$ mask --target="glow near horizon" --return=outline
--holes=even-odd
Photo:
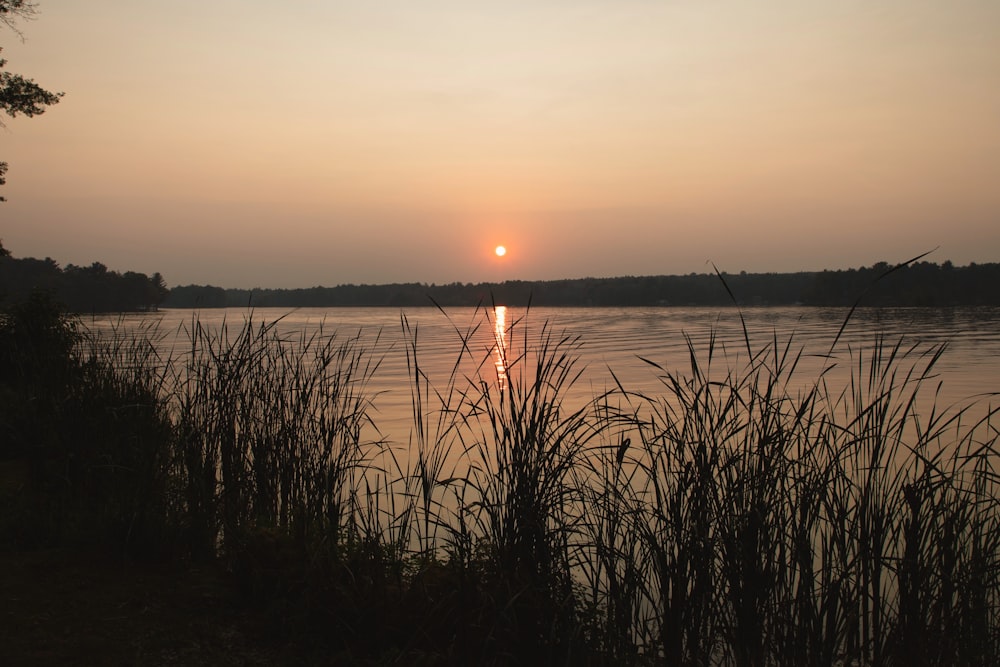
[[[0,239],[17,256],[51,256],[63,264],[101,261],[116,270],[161,271],[170,284],[288,287],[353,283],[473,281],[706,272],[708,259],[726,271],[783,271],[845,267],[904,259],[940,245],[930,261],[1000,261],[1000,65],[1000,3],[985,0],[798,3],[782,0],[661,3],[551,0],[503,3],[290,3],[236,2],[152,4],[105,0],[80,3],[41,0],[38,20],[23,24],[24,45],[9,33],[1,41],[9,68],[67,96],[40,118],[8,120],[0,157],[11,164],[0,213]],[[500,259],[493,251],[500,243],[519,250]]]

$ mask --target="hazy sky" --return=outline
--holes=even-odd
[[[66,96],[37,119],[8,119],[0,135],[0,157],[11,164],[0,212],[0,237],[15,256],[52,257],[62,264],[100,261],[117,270],[161,271],[169,284],[208,283],[231,287],[286,287],[393,281],[441,282],[707,272],[709,260],[727,272],[843,268],[902,260],[940,245],[931,261],[1000,262],[1000,3],[996,0],[672,0],[339,1],[181,0],[40,0],[38,19],[21,25],[25,42],[6,30],[0,37],[8,68]],[[492,252],[501,242],[510,252],[500,261]]]

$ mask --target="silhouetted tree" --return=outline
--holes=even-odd
[[[471,306],[495,302],[514,307],[530,303],[536,306],[732,306],[733,300],[717,275],[692,273],[687,275],[572,279],[545,281],[508,281],[501,283],[480,283],[360,285],[351,284],[303,289],[224,289],[219,287],[190,285],[172,288],[163,304],[170,307],[248,307],[427,306]],[[1000,281],[1000,263],[956,268],[950,261],[940,266],[922,261],[884,275],[892,267],[883,261],[871,267],[821,272],[724,274],[725,281],[739,306],[796,305],[850,307],[860,299],[861,306],[929,306],[1000,305],[1000,293],[994,288]]]
[[[9,72],[0,72],[0,107],[9,117],[15,117],[19,114],[32,117],[43,113],[47,106],[57,104],[63,93],[53,93],[44,89],[31,79]],[[28,0],[0,0],[0,21],[20,37],[20,33],[16,26],[17,19],[30,19],[36,14],[36,4]],[[6,162],[0,161],[0,185],[5,184],[5,176],[8,166]],[[0,57],[0,70],[8,62]],[[0,127],[5,127],[1,121]],[[0,201],[6,201],[1,196]]]
[[[0,312],[27,299],[36,291],[48,294],[67,309],[74,312],[117,312],[156,309],[169,292],[162,276],[158,272],[151,277],[129,270],[123,274],[110,270],[103,263],[95,262],[86,268],[69,264],[63,270],[54,259],[14,258],[0,245]]]

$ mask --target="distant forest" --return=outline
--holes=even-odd
[[[923,261],[896,268],[884,262],[863,268],[820,272],[770,273],[700,274],[485,283],[346,285],[297,289],[225,289],[220,287],[191,285],[172,288],[163,306],[183,308],[247,307],[426,306],[468,306],[492,302],[515,306],[628,306],[724,306],[736,303],[747,306],[769,305],[852,306],[860,297],[862,306],[937,306],[1000,305],[1000,264],[994,263],[956,267],[948,260],[940,265]]]
[[[923,261],[897,267],[881,262],[869,267],[832,271],[785,273],[698,274],[480,283],[425,284],[421,283],[355,284],[297,289],[230,289],[213,286],[186,285],[168,289],[160,273],[115,272],[99,262],[83,267],[70,264],[62,268],[53,259],[15,258],[0,245],[0,309],[22,300],[35,290],[48,292],[70,312],[88,313],[152,310],[160,306],[176,308],[385,306],[391,307],[440,306],[470,306],[493,303],[520,306],[690,306],[768,305],[850,306],[859,300],[865,306],[957,306],[1000,305],[1000,263],[989,263],[955,267],[949,260],[940,265]]]
[[[162,276],[157,272],[151,276],[131,271],[121,273],[111,270],[99,261],[85,267],[69,264],[63,268],[53,259],[15,258],[0,245],[0,311],[11,305],[25,300],[35,291],[47,292],[57,303],[70,312],[85,313],[153,310],[164,301],[169,291]]]

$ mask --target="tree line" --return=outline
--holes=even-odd
[[[63,269],[54,259],[14,258],[0,244],[0,310],[8,309],[12,304],[26,302],[34,292],[46,292],[67,311],[79,313],[120,312],[151,310],[163,302],[169,292],[164,279],[159,272],[149,276],[143,273],[128,271],[121,273],[111,270],[99,261],[87,266],[66,265]]]
[[[34,291],[46,291],[69,312],[87,313],[153,310],[160,306],[178,308],[273,307],[368,307],[471,306],[494,303],[516,306],[654,307],[659,306],[789,306],[793,305],[816,306],[1000,306],[1000,263],[974,264],[958,268],[949,261],[939,264],[924,261],[896,266],[883,262],[855,269],[786,273],[725,273],[568,279],[560,280],[432,284],[422,283],[357,284],[293,289],[237,289],[206,285],[184,285],[168,289],[161,273],[116,272],[97,261],[86,267],[69,264],[62,268],[54,259],[15,258],[0,244],[0,309],[24,300]]]
[[[187,285],[172,288],[163,306],[183,308],[248,307],[327,307],[360,306],[408,307],[421,306],[469,306],[492,302],[515,306],[691,306],[762,305],[851,306],[857,303],[868,306],[959,306],[1000,305],[1000,263],[956,265],[949,261],[939,264],[923,261],[894,267],[884,262],[855,269],[786,273],[729,273],[591,278],[539,281],[508,281],[500,283],[469,283],[429,284],[423,283],[355,284],[297,289],[235,289],[204,285]]]

